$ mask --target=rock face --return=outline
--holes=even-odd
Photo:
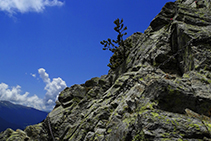
[[[15,131],[8,129],[0,134],[0,140],[37,140],[48,141],[52,140],[71,141],[134,141],[161,140],[211,140],[211,34],[211,0],[200,0],[196,1],[190,0],[177,0],[179,1],[167,3],[153,20],[147,30],[143,33],[135,33],[131,36],[133,48],[131,48],[130,53],[124,63],[115,70],[110,70],[108,74],[99,78],[93,78],[80,85],[75,85],[62,91],[59,96],[58,100],[54,109],[42,123],[35,125],[29,126],[23,131],[19,130]]]

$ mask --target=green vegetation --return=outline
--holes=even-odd
[[[119,20],[119,18],[115,20],[114,23],[117,26],[113,29],[118,33],[117,40],[112,40],[109,38],[100,42],[104,47],[103,46],[103,50],[108,50],[114,53],[112,57],[110,59],[110,63],[108,65],[110,68],[114,70],[115,69],[127,58],[128,54],[127,52],[130,47],[132,46],[131,44],[131,40],[129,39],[126,41],[123,40],[123,36],[128,34],[126,33],[128,32],[123,33],[126,29],[127,31],[127,26],[124,27],[123,20],[124,19]]]

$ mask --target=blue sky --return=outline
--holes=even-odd
[[[93,77],[99,77],[108,73],[109,68],[107,66],[112,53],[108,51],[103,51],[100,41],[110,38],[115,39],[117,35],[113,29],[114,27],[113,21],[118,18],[123,18],[125,24],[128,28],[126,38],[136,32],[143,32],[147,28],[154,17],[158,14],[165,3],[172,0],[147,0],[143,1],[139,0],[24,0],[20,1],[14,0],[0,0],[0,69],[0,100],[7,100],[16,103],[34,107],[43,110],[51,110],[58,93],[67,86],[69,87],[75,84],[81,84]]]

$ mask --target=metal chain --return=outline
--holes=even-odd
[[[51,126],[50,121],[50,117],[47,117],[48,127],[50,131],[51,136],[53,141],[55,141],[55,138],[54,138]]]

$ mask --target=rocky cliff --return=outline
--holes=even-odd
[[[24,131],[20,130],[15,131],[8,129],[0,134],[0,140],[35,140],[48,141],[52,140],[71,141],[135,141],[158,140],[211,140],[211,34],[211,0],[178,0],[175,2],[170,2],[165,5],[157,16],[153,20],[147,30],[143,33],[135,33],[129,37],[132,41],[132,46],[128,58],[115,70],[110,70],[108,74],[99,78],[93,78],[80,85],[75,85],[65,89],[60,94],[55,107],[43,122],[36,125],[28,126]]]

